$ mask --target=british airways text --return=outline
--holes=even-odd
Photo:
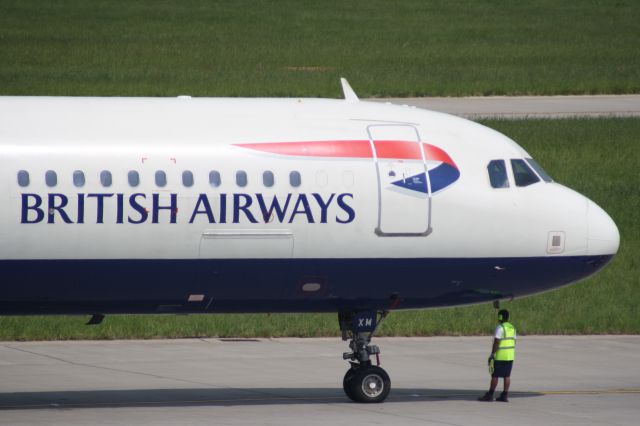
[[[194,197],[183,198],[176,193],[161,194],[155,193],[151,194],[139,193],[128,194],[120,193],[78,193],[71,196],[60,193],[37,194],[24,192],[21,196],[21,216],[20,220],[21,224],[54,223],[81,224],[88,223],[102,224],[185,223],[262,223],[266,222],[283,223],[291,223],[301,221],[308,223],[331,223],[347,224],[352,222],[357,215],[351,204],[354,195],[350,193],[331,194],[305,193],[294,194],[290,193],[285,196],[240,193],[200,194]]]

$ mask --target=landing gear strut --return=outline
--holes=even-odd
[[[377,345],[370,345],[371,340],[380,323],[386,318],[388,311],[367,311],[363,312],[340,312],[338,316],[343,341],[350,340],[349,347],[352,351],[343,353],[343,359],[349,360],[350,366],[343,379],[343,388],[347,396],[355,402],[376,403],[384,401],[388,396],[390,389],[390,379],[387,373],[380,366],[380,351]],[[372,365],[372,355],[376,360],[376,365]]]

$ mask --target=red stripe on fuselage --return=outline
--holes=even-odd
[[[329,141],[283,142],[252,143],[246,144],[236,144],[236,146],[279,155],[311,157],[346,158],[374,158],[369,140],[334,140]],[[422,160],[422,155],[417,142],[390,140],[374,140],[377,158],[411,160]],[[426,160],[440,161],[456,167],[455,164],[446,152],[436,146],[422,143]]]
[[[440,148],[434,145],[423,143],[424,150],[426,159],[430,160],[439,161],[450,165],[456,168],[458,168],[454,162],[446,152]]]
[[[420,147],[417,142],[389,140],[375,140],[374,143],[377,158],[390,159],[422,160],[422,154],[420,150]]]
[[[350,141],[318,141],[296,142],[255,143],[247,144],[237,144],[237,146],[275,154],[293,156],[328,157],[363,158],[372,158],[372,154],[370,144],[368,140],[352,140]]]

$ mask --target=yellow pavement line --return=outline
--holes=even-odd
[[[640,389],[603,389],[601,390],[570,390],[548,391],[542,391],[538,393],[546,395],[586,395],[609,394],[640,394]]]

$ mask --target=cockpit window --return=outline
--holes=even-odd
[[[553,180],[536,161],[531,158],[526,158],[525,160],[545,182],[552,182]]]
[[[492,188],[509,188],[509,183],[506,168],[504,160],[491,160],[487,167],[490,181]]]
[[[512,167],[516,186],[523,187],[539,182],[539,178],[527,164],[524,160],[520,159],[512,159],[511,162]]]

